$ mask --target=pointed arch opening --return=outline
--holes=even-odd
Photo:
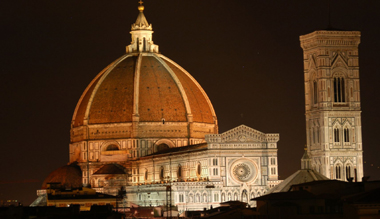
[[[346,101],[345,81],[345,78],[343,74],[336,74],[333,79],[334,93],[334,102],[337,103],[345,103]]]

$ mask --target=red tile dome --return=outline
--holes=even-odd
[[[50,183],[60,183],[63,188],[81,188],[82,186],[82,172],[79,166],[75,164],[69,164],[71,165],[66,165],[59,168],[50,173],[46,179],[44,181],[42,185],[42,189],[47,189],[47,184]]]
[[[84,92],[78,103],[73,116],[72,124],[72,128],[84,126],[94,126],[116,124],[130,124],[134,122],[143,123],[149,123],[170,124],[177,123],[178,126],[188,127],[190,123],[202,123],[211,125],[212,129],[210,129],[204,134],[212,134],[217,133],[217,119],[212,104],[204,91],[194,78],[180,66],[171,60],[161,54],[149,53],[131,53],[124,55],[108,66],[96,76]],[[143,137],[138,129],[136,137]],[[191,133],[186,133],[186,135],[191,135]]]

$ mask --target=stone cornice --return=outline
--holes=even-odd
[[[360,43],[360,32],[358,31],[316,31],[309,34],[304,35],[300,36],[301,46],[304,50],[307,50],[319,47],[327,46],[330,47],[348,46],[357,47]]]

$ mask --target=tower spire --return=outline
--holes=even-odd
[[[138,52],[154,52],[158,53],[158,45],[153,44],[152,35],[153,33],[152,24],[149,24],[143,12],[145,8],[143,5],[143,1],[141,0],[140,0],[138,8],[139,12],[138,16],[135,23],[132,24],[131,29],[131,34],[132,40],[131,44],[126,47],[126,51],[127,53]]]

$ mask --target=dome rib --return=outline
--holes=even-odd
[[[140,80],[140,73],[142,58],[142,53],[139,53],[139,55],[136,61],[135,73],[134,82],[134,93],[133,108],[132,121],[139,121],[139,98]]]
[[[92,105],[94,98],[96,95],[100,86],[101,86],[103,82],[107,77],[112,70],[123,61],[129,57],[134,56],[130,54],[125,54],[114,62],[112,66],[105,72],[97,83],[95,87],[92,92],[91,96],[87,104],[86,111],[84,118],[84,125],[88,125],[89,119],[90,116],[89,116]]]
[[[193,77],[193,76],[186,71],[186,70],[176,63],[162,54],[158,54],[157,56],[159,56],[161,58],[174,66],[187,76],[195,85],[202,94],[202,95],[205,99],[213,117],[212,119],[215,124],[217,125],[217,120],[216,116],[215,111],[211,103],[211,102],[206,93],[200,85]],[[169,68],[171,69],[170,66]],[[194,115],[194,112],[193,113]]]
[[[188,122],[192,122],[192,114],[190,104],[186,93],[181,82],[174,72],[173,71],[161,58],[161,57],[155,54],[152,55],[164,66],[171,76],[175,82],[181,94],[183,100],[185,104],[186,114],[187,112],[186,117]]]
[[[116,61],[114,61],[105,68],[98,74],[96,76],[90,83],[82,94],[76,106],[72,119],[72,126],[75,127],[82,125],[84,120],[86,111],[88,104],[88,100],[89,100],[91,96],[89,95],[93,93],[93,90],[101,77]],[[82,104],[86,104],[87,102],[87,105],[86,106],[82,106]],[[78,123],[78,121],[82,121],[82,124]],[[77,122],[77,124],[74,123]]]

